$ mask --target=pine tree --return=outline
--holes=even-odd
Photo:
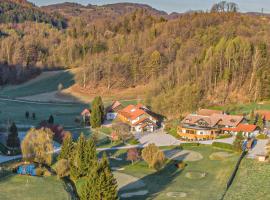
[[[7,141],[7,146],[12,147],[12,148],[19,147],[20,145],[20,139],[18,137],[18,132],[17,127],[15,123],[12,123],[11,127],[9,129],[9,133]]]
[[[74,148],[72,137],[70,133],[68,133],[64,139],[62,146],[61,151],[58,157],[58,161],[59,160],[63,159],[70,160],[72,156],[73,146]]]
[[[104,107],[101,97],[99,96],[100,97],[95,97],[95,98],[92,103],[91,110],[92,111],[91,114],[91,120],[90,118],[92,128],[97,128],[101,126],[104,119],[105,111],[104,112]]]
[[[100,165],[100,176],[99,174],[101,187],[100,189],[101,191],[101,196],[103,200],[116,200],[118,195],[117,188],[117,183],[112,173],[110,168],[108,159],[105,153],[104,152]]]
[[[48,120],[49,125],[50,124],[54,124],[54,119],[53,115],[50,115],[49,119]]]
[[[103,199],[101,198],[100,183],[100,176],[98,172],[99,172],[99,167],[97,166],[95,166],[91,172],[86,178],[86,180],[82,186],[81,194],[80,195],[80,199],[83,200],[92,200]]]
[[[84,153],[84,162],[83,166],[85,167],[84,170],[87,174],[91,173],[91,170],[97,166],[98,164],[96,148],[94,140],[91,138],[87,140]]]
[[[71,165],[71,177],[75,180],[76,180],[81,177],[85,176],[86,174],[84,170],[85,169],[84,162],[84,153],[86,141],[84,136],[82,133],[79,138],[75,150],[74,148],[74,152]]]

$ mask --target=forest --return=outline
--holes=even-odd
[[[76,84],[87,89],[103,87],[109,90],[113,88],[124,89],[141,85],[145,86],[145,101],[154,111],[169,116],[177,116],[188,111],[192,111],[202,106],[209,105],[221,105],[226,103],[262,101],[270,98],[269,42],[270,38],[270,18],[266,16],[237,13],[234,7],[227,11],[217,6],[210,12],[193,12],[180,15],[175,19],[169,19],[163,16],[153,15],[145,9],[139,9],[131,13],[127,13],[114,19],[99,19],[89,22],[82,16],[68,18],[67,27],[61,29],[51,23],[43,23],[30,20],[0,24],[0,62],[9,66],[15,66],[21,69],[29,69],[78,68],[76,79]],[[0,84],[15,82],[1,79]],[[1,70],[1,78],[6,73]]]

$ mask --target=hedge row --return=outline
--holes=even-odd
[[[191,143],[184,143],[180,145],[183,147],[190,147],[199,146],[200,144],[201,143],[193,142]]]
[[[212,145],[214,147],[220,148],[228,150],[232,150],[233,152],[234,148],[232,144],[231,144],[219,142],[213,142]]]

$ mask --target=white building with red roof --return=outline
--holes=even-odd
[[[136,105],[130,105],[121,110],[118,111],[118,118],[122,121],[129,124],[131,127],[132,131],[138,132],[142,132],[146,131],[148,132],[152,132],[157,128],[157,124],[158,120],[148,112],[149,110],[144,105],[140,104]]]

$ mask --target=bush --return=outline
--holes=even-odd
[[[175,165],[177,168],[182,170],[188,165],[184,162],[182,161],[176,164]]]
[[[213,142],[212,146],[215,147],[219,148],[233,151],[234,149],[233,145],[227,143],[217,142]]]
[[[264,134],[260,134],[256,136],[256,139],[264,140],[270,138],[266,135]]]
[[[50,171],[46,170],[45,170],[43,175],[46,177],[48,177],[52,176],[52,173]]]
[[[200,146],[200,143],[193,142],[191,143],[184,143],[180,145],[183,147],[191,147]]]
[[[39,168],[36,168],[36,176],[43,176],[44,171],[41,167],[37,167]]]
[[[132,145],[136,145],[140,143],[139,142],[137,139],[133,138],[133,139],[128,140],[128,144]]]

